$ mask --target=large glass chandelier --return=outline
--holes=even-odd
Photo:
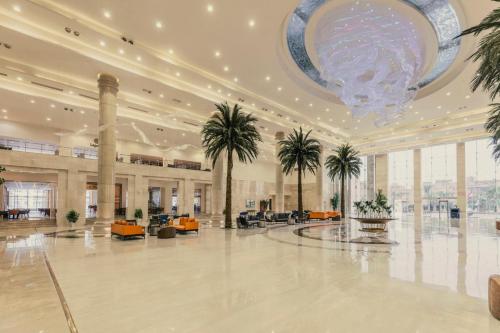
[[[318,22],[314,35],[314,43],[319,64],[318,68],[321,78],[326,84],[326,88],[334,92],[350,109],[354,117],[362,117],[370,113],[376,113],[376,125],[381,126],[398,118],[404,106],[415,97],[424,66],[424,44],[413,22],[390,7],[379,6],[366,2],[357,2],[350,5],[342,6],[324,14]]]

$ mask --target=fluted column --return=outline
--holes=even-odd
[[[466,191],[466,165],[465,146],[465,142],[458,142],[456,146],[457,180],[457,206],[460,210],[462,216],[466,216],[466,208],[467,204]]]
[[[325,210],[325,206],[323,198],[323,150],[324,152],[323,146],[320,146],[320,164],[317,169],[316,172],[316,210],[321,211]]]
[[[185,179],[184,184],[184,212],[189,214],[190,217],[194,217],[194,182],[190,179]]]
[[[211,209],[210,214],[216,219],[220,220],[222,217],[224,208],[223,187],[223,182],[224,178],[223,173],[223,157],[224,156],[220,155],[212,169],[212,184],[210,188],[211,192],[210,196],[211,198]]]
[[[414,201],[414,214],[416,222],[421,220],[422,216],[422,182],[421,159],[421,149],[414,149],[413,153],[414,167],[413,166],[414,172],[414,195],[413,193]]]
[[[118,80],[113,76],[106,74],[100,74],[98,79],[99,95],[99,127],[98,140],[99,144],[98,153],[98,201],[97,220],[103,222],[112,221],[114,217],[115,174],[116,144],[116,136],[115,132],[117,107]]]
[[[279,212],[284,212],[284,177],[281,164],[278,158],[278,154],[281,148],[279,141],[284,140],[284,132],[280,131],[275,133],[276,145],[275,149],[276,153],[275,155],[276,157],[276,167],[275,174],[276,172],[275,181],[276,190],[275,188],[276,195],[276,199],[274,211]]]
[[[375,186],[375,157],[374,155],[371,155],[367,156],[367,200],[374,200],[375,198],[375,191],[376,193]]]

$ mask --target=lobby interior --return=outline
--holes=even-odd
[[[459,36],[500,8],[499,1],[481,0],[228,0],[121,0],[1,0],[0,13],[0,332],[367,332],[500,332],[500,197],[500,167],[495,134],[500,138],[500,111],[498,101],[500,78],[487,86],[480,80],[500,67],[485,72],[483,58],[471,58],[489,31]],[[496,15],[496,46],[500,51],[500,16]],[[298,145],[301,133],[310,135]]]

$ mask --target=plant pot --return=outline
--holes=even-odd
[[[500,231],[500,220],[497,220],[496,223],[496,229]]]
[[[138,218],[136,218],[136,224],[139,225],[140,224],[142,219]]]
[[[259,220],[258,225],[258,227],[263,228],[267,227],[266,226],[266,221],[264,220]]]

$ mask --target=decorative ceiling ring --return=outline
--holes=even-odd
[[[462,31],[458,17],[455,10],[448,0],[399,0],[402,2],[414,8],[423,15],[430,24],[435,32],[438,43],[437,52],[437,57],[433,67],[417,84],[417,86],[409,89],[420,89],[430,84],[446,72],[451,66],[459,54],[461,41],[459,38],[455,39]],[[286,33],[287,44],[292,58],[302,72],[319,85],[326,88],[329,84],[321,76],[320,71],[316,68],[308,54],[306,46],[306,29],[310,19],[320,7],[329,2],[328,0],[302,0],[298,6],[293,12],[290,18]]]

